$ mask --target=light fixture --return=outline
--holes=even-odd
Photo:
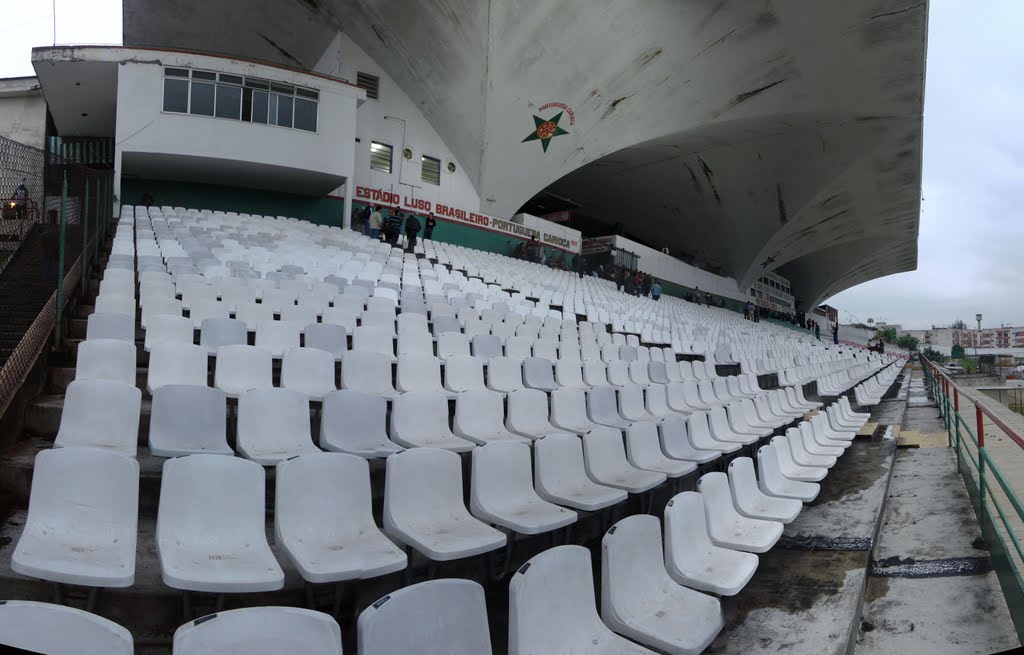
[[[456,170],[456,166],[454,162],[450,162],[447,164],[447,168],[450,173],[454,173]]]

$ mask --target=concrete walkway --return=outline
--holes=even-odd
[[[947,438],[936,406],[927,396],[920,370],[913,372],[907,404],[900,431],[900,441],[881,526],[873,554],[855,653],[861,655],[896,653],[931,655],[984,654],[998,652],[1018,646],[1018,639],[962,478],[957,472],[955,452],[947,446]]]

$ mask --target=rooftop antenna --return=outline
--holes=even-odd
[[[53,29],[53,46],[57,45],[56,44],[56,0],[52,0]]]

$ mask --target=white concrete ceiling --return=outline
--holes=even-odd
[[[543,188],[569,197],[591,215],[628,223],[630,231],[656,244],[665,240],[678,249],[705,252],[745,286],[770,268],[790,277],[805,308],[862,280],[916,268],[927,3],[898,0],[655,0],[631,2],[616,0],[288,0],[252,4],[245,0],[125,0],[125,42],[224,51],[310,66],[323,52],[332,30],[341,29],[367,52],[410,96],[459,159],[479,192],[484,212],[509,216]],[[550,119],[561,110],[539,108],[556,101],[573,109],[559,123],[568,133],[551,139],[546,152],[537,141],[522,141],[534,128],[534,116]]]

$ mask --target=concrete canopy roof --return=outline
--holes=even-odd
[[[675,0],[627,3],[610,0],[525,0],[513,3],[472,0],[295,0],[267,4],[266,13],[252,11],[246,0],[125,0],[124,42],[224,51],[310,66],[321,57],[334,29],[341,30],[367,52],[418,106],[462,164],[480,195],[482,212],[508,217],[544,188],[568,198],[599,219],[629,224],[629,231],[655,244],[705,254],[746,287],[768,269],[788,277],[804,309],[861,281],[915,268],[920,198],[922,123],[928,3],[893,0],[771,0],[767,2]],[[524,140],[540,122],[561,114],[558,126],[568,132],[542,144]],[[244,29],[221,29],[228,16],[241,21]]]

